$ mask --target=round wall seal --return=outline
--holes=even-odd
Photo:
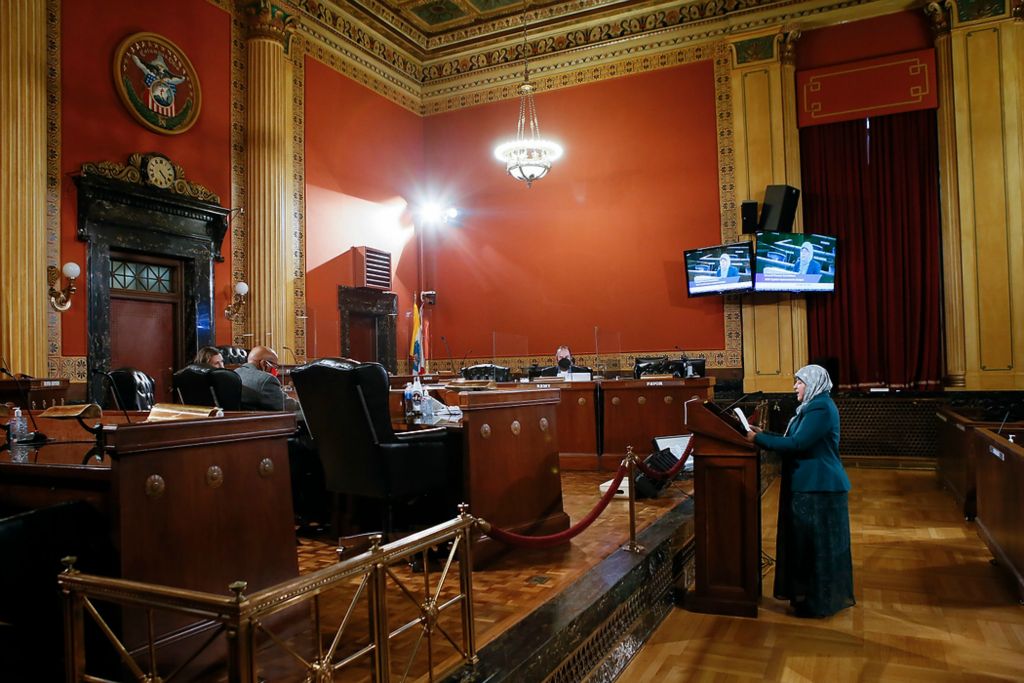
[[[200,84],[195,70],[185,54],[174,43],[154,33],[136,33],[124,39],[115,51],[113,66],[115,87],[126,108],[139,123],[156,132],[167,134],[178,134],[186,131],[194,124],[199,114],[201,102]]]

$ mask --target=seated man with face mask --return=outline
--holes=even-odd
[[[243,410],[256,410],[279,411],[288,410],[299,412],[298,403],[286,395],[277,376],[278,368],[278,356],[273,349],[263,346],[256,346],[249,353],[247,362],[234,370],[242,379],[242,391],[241,402]]]
[[[561,345],[556,351],[555,357],[556,365],[545,368],[540,371],[540,376],[545,377],[565,377],[571,373],[592,373],[590,368],[575,365],[574,359],[570,349],[567,345]]]

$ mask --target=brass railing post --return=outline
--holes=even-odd
[[[464,597],[462,608],[463,646],[469,664],[475,668],[478,662],[475,639],[475,619],[473,606],[472,563],[472,540],[475,529],[473,525],[466,525],[462,532],[462,545],[460,551],[460,589]],[[458,507],[460,520],[465,521],[471,517],[468,504],[460,503]]]
[[[232,616],[227,624],[226,637],[228,648],[228,679],[230,683],[255,683],[252,638],[252,628],[249,617],[239,608]],[[243,593],[247,586],[247,581],[237,581],[230,584],[229,588],[234,594],[237,609],[246,598]]]
[[[64,618],[65,662],[66,682],[75,683],[82,680],[85,672],[85,655],[83,607],[81,594],[77,591],[73,591],[65,586],[62,590],[64,597]],[[78,558],[74,556],[66,556],[61,561],[65,567],[64,574],[68,575],[77,573],[73,566]]]
[[[371,571],[371,580],[369,586],[369,602],[371,633],[371,637],[374,643],[373,662],[374,679],[375,683],[387,683],[390,678],[389,633],[386,593],[387,567],[384,561],[380,556],[382,552],[381,543],[383,538],[382,534],[374,534],[371,538],[371,544],[370,551],[375,558]]]
[[[640,553],[644,551],[643,546],[639,545],[636,540],[635,490],[636,474],[636,456],[631,445],[627,449],[625,460],[627,467],[628,488],[629,532],[629,541],[622,547],[629,552]]]

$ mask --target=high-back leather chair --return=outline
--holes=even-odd
[[[445,509],[444,503],[458,496],[460,483],[446,444],[445,430],[441,428],[395,433],[392,427],[388,404],[389,384],[386,368],[377,363],[359,363],[335,359],[321,359],[293,369],[291,375],[302,405],[306,422],[322,461],[327,489],[336,493],[373,498],[383,502],[382,528],[387,535],[394,527],[393,506],[398,502],[432,492],[436,507],[418,515],[419,526],[437,523],[456,515],[455,509]]]
[[[667,356],[660,356],[658,357],[637,357],[634,366],[634,378],[638,379],[645,375],[665,373],[668,360]]]
[[[461,369],[461,374],[464,379],[471,380],[492,380],[500,382],[507,382],[511,381],[511,373],[510,368],[493,364],[478,364]]]
[[[229,346],[221,346],[217,347],[221,354],[225,365],[228,366],[236,366],[245,364],[247,361],[249,350],[243,348],[227,345]]]
[[[239,374],[229,370],[196,364],[192,364],[173,374],[173,385],[176,395],[182,403],[191,405],[216,406],[226,410],[241,410],[242,383]]]
[[[155,400],[155,380],[143,371],[129,367],[112,370],[108,375],[112,383],[107,392],[104,407],[119,407],[124,410],[147,411],[153,407]]]

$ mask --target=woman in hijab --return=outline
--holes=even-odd
[[[797,371],[794,387],[799,404],[784,435],[769,434],[754,428],[746,437],[760,447],[778,452],[782,458],[782,475],[780,492],[774,597],[789,600],[798,617],[826,617],[854,604],[848,502],[850,484],[839,457],[840,429],[838,411],[829,393],[833,385],[825,369],[817,365],[808,365]]]

